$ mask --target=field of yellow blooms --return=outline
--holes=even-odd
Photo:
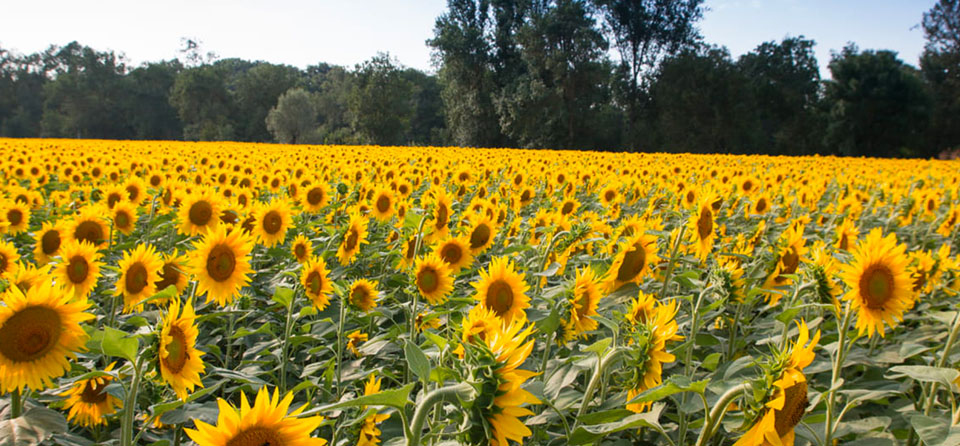
[[[518,444],[553,445],[954,445],[960,443],[960,311],[960,163],[953,161],[645,154],[439,148],[260,145],[253,144],[0,139],[0,290],[0,446],[39,444],[82,446],[97,444],[230,446]]]

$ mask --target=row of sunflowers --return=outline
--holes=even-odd
[[[958,350],[960,271],[960,165],[953,161],[646,154],[414,147],[297,146],[218,143],[0,139],[0,290],[0,444],[262,445],[619,444],[718,445],[957,444],[960,434]]]

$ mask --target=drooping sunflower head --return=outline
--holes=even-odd
[[[73,240],[87,242],[98,248],[105,246],[108,242],[110,233],[109,228],[103,218],[101,217],[102,213],[98,206],[86,206],[80,210],[70,223],[68,229],[69,237]]]
[[[907,267],[909,260],[905,253],[906,245],[898,244],[895,233],[884,237],[880,228],[874,228],[855,249],[852,263],[843,266],[841,276],[849,289],[842,299],[851,303],[852,309],[858,313],[856,325],[861,334],[867,333],[871,338],[875,332],[882,337],[885,333],[885,326],[893,327],[901,320],[903,313],[913,305],[915,295],[912,282]]]
[[[322,257],[315,256],[305,262],[301,271],[300,280],[301,284],[304,288],[306,295],[310,298],[317,310],[322,311],[329,305],[329,299],[333,289],[332,283],[329,278],[330,273]]]
[[[440,257],[435,254],[430,255],[417,260],[414,275],[415,283],[420,294],[432,305],[437,305],[441,304],[445,301],[447,296],[453,289],[453,278],[450,269],[447,265]]]
[[[349,222],[346,231],[344,232],[343,239],[337,251],[337,258],[342,265],[347,265],[353,261],[360,249],[360,246],[367,243],[368,229],[367,230],[368,218],[363,216],[358,212],[351,213]]]
[[[250,280],[249,275],[252,271],[250,265],[250,253],[253,248],[253,241],[238,228],[234,228],[228,232],[223,226],[205,234],[202,239],[196,242],[189,263],[189,267],[193,275],[197,280],[197,295],[207,294],[207,302],[216,300],[220,306],[226,306],[238,296],[240,289],[247,285]]]
[[[378,282],[365,279],[357,279],[351,284],[348,298],[351,305],[365,313],[376,307],[379,293],[377,290]]]
[[[293,394],[289,393],[281,398],[278,388],[271,394],[264,385],[258,392],[252,407],[242,392],[239,411],[222,398],[218,400],[219,413],[216,426],[194,419],[196,429],[183,429],[190,438],[200,446],[263,446],[268,445],[297,446],[325,446],[326,440],[319,438],[313,438],[309,436],[323,421],[323,417],[318,416],[298,418],[299,414],[305,409],[306,405],[292,411],[288,410],[293,400]]]
[[[100,275],[100,255],[94,245],[85,241],[68,240],[63,245],[60,251],[61,260],[56,267],[55,275],[58,283],[62,284],[67,292],[77,297],[86,297],[94,288]]]
[[[90,306],[86,299],[76,299],[48,281],[28,289],[24,294],[18,287],[11,287],[3,294],[0,309],[0,389],[4,393],[25,387],[35,390],[41,390],[53,385],[52,380],[63,375],[70,367],[68,358],[74,358],[76,352],[83,350],[88,336],[80,324],[95,317],[91,314],[83,312]]]
[[[526,320],[526,310],[530,305],[529,298],[526,294],[529,288],[522,274],[516,271],[513,263],[506,257],[497,257],[492,260],[487,269],[480,271],[480,280],[472,284],[476,291],[475,298],[480,305],[493,311],[508,324],[515,320],[522,321]]]
[[[630,324],[630,329],[627,333],[628,337],[628,364],[633,373],[628,375],[627,388],[627,401],[631,400],[644,391],[661,385],[663,364],[675,361],[675,355],[666,352],[667,342],[683,340],[683,336],[678,335],[678,325],[675,319],[678,308],[676,299],[664,304],[652,297],[641,292],[626,317]],[[653,402],[627,404],[626,409],[639,413],[648,409]]]
[[[204,387],[199,375],[204,373],[205,366],[201,357],[204,353],[196,348],[196,340],[198,333],[192,301],[188,300],[182,307],[182,312],[179,298],[173,298],[167,312],[163,319],[160,337],[159,354],[158,363],[163,380],[171,386],[179,399],[184,400],[195,387]]]
[[[628,283],[638,283],[645,276],[651,273],[651,265],[656,265],[659,261],[657,250],[657,242],[655,236],[639,231],[618,245],[618,252],[608,272],[608,290],[613,291]]]
[[[297,261],[302,264],[306,262],[313,254],[313,249],[311,241],[307,237],[302,234],[298,234],[294,239],[291,245],[291,252]]]
[[[84,427],[89,427],[107,424],[106,417],[115,413],[123,406],[122,400],[110,394],[106,390],[107,385],[114,380],[112,375],[105,374],[79,380],[59,396],[65,396],[64,409],[69,411],[67,417],[68,421]],[[116,363],[112,363],[105,368],[103,372],[110,372]]]
[[[141,302],[156,293],[156,282],[160,280],[160,276],[164,263],[152,245],[140,244],[132,251],[125,252],[118,265],[120,272],[120,277],[116,284],[115,294],[124,298],[124,312],[141,311],[143,306]]]
[[[837,239],[836,241],[835,248],[841,251],[851,251],[859,235],[859,231],[853,219],[846,218],[848,219],[843,219],[842,223],[837,227],[836,232]]]
[[[449,232],[450,215],[452,214],[452,199],[444,187],[438,187],[431,190],[431,196],[429,202],[432,206],[432,219],[428,223],[430,230],[427,237],[428,241],[435,241],[446,237]]]
[[[441,258],[450,268],[452,273],[455,274],[465,267],[469,266],[473,260],[473,255],[469,247],[469,242],[461,237],[445,239],[437,244],[434,249],[434,254]]]
[[[785,275],[797,274],[801,262],[806,260],[806,254],[805,239],[803,235],[805,227],[802,223],[789,226],[781,236],[776,251],[775,263],[772,271],[764,283],[764,289],[773,289],[791,285],[794,281]],[[768,302],[771,306],[777,304],[782,295],[778,293],[767,293]]]

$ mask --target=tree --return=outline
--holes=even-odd
[[[176,110],[170,103],[169,95],[177,77],[183,68],[179,61],[172,60],[145,64],[131,71],[124,79],[123,83],[125,92],[122,106],[124,117],[132,131],[132,137],[139,139],[182,139],[183,127]]]
[[[22,55],[0,48],[0,136],[15,137],[39,137],[41,132],[40,123],[43,111],[43,93],[45,84],[49,82],[43,61],[39,54]]]
[[[932,96],[932,111],[930,127],[927,136],[929,152],[935,154],[948,150],[960,149],[960,0],[941,0],[924,14],[922,24],[927,41],[920,63],[923,76],[929,86]]]
[[[407,68],[401,72],[401,76],[412,85],[413,113],[410,124],[409,134],[407,140],[410,144],[427,145],[439,145],[443,143],[445,127],[443,113],[443,103],[441,97],[441,88],[437,77],[412,68]]]
[[[236,133],[237,138],[242,141],[266,141],[272,138],[267,128],[265,119],[269,110],[276,105],[279,96],[296,85],[300,77],[300,72],[296,67],[259,62],[244,71],[237,73],[234,84],[235,119],[238,125]]]
[[[751,52],[741,56],[736,64],[750,82],[760,126],[760,146],[750,151],[781,154],[806,154],[819,153],[823,133],[819,129],[818,111],[820,79],[818,63],[813,50],[815,42],[801,37],[784,38],[781,42],[764,42]]]
[[[303,137],[309,134],[316,126],[317,109],[314,97],[308,92],[301,88],[291,88],[279,97],[277,105],[271,109],[265,119],[267,127],[278,143],[296,144],[302,142]]]
[[[170,103],[176,110],[184,126],[183,135],[185,140],[231,140],[234,136],[234,125],[230,117],[231,111],[234,107],[232,98],[227,90],[224,70],[216,65],[204,65],[182,71],[176,79],[170,93]]]
[[[388,54],[381,53],[356,67],[354,84],[348,100],[348,108],[351,119],[351,126],[359,139],[363,144],[396,145],[402,144],[409,130],[413,112],[412,103],[412,85],[401,76],[401,71]]]
[[[827,131],[828,145],[843,155],[890,157],[895,156],[924,156],[922,137],[928,122],[930,109],[929,98],[922,81],[914,68],[903,63],[894,52],[885,50],[877,51],[868,50],[861,52],[851,43],[840,52],[833,55],[829,64],[832,80],[826,82],[826,98],[829,107],[830,121]]]

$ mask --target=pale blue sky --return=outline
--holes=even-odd
[[[42,50],[52,43],[64,44],[72,40],[100,49],[111,49],[125,54],[130,63],[175,58],[183,36],[195,37],[221,56],[284,63],[302,67],[321,61],[351,66],[373,56],[378,51],[388,51],[405,65],[430,70],[430,52],[424,41],[431,37],[435,18],[445,10],[446,0],[372,0],[332,1],[172,0],[168,1],[106,0],[88,2],[49,0],[7,2],[0,23],[0,46],[26,53]],[[727,46],[735,58],[763,42],[802,34],[817,41],[816,51],[824,74],[831,50],[839,50],[849,41],[854,41],[863,49],[893,49],[907,62],[915,65],[923,45],[923,32],[913,28],[936,0],[707,0],[708,11],[699,25],[706,41]]]

